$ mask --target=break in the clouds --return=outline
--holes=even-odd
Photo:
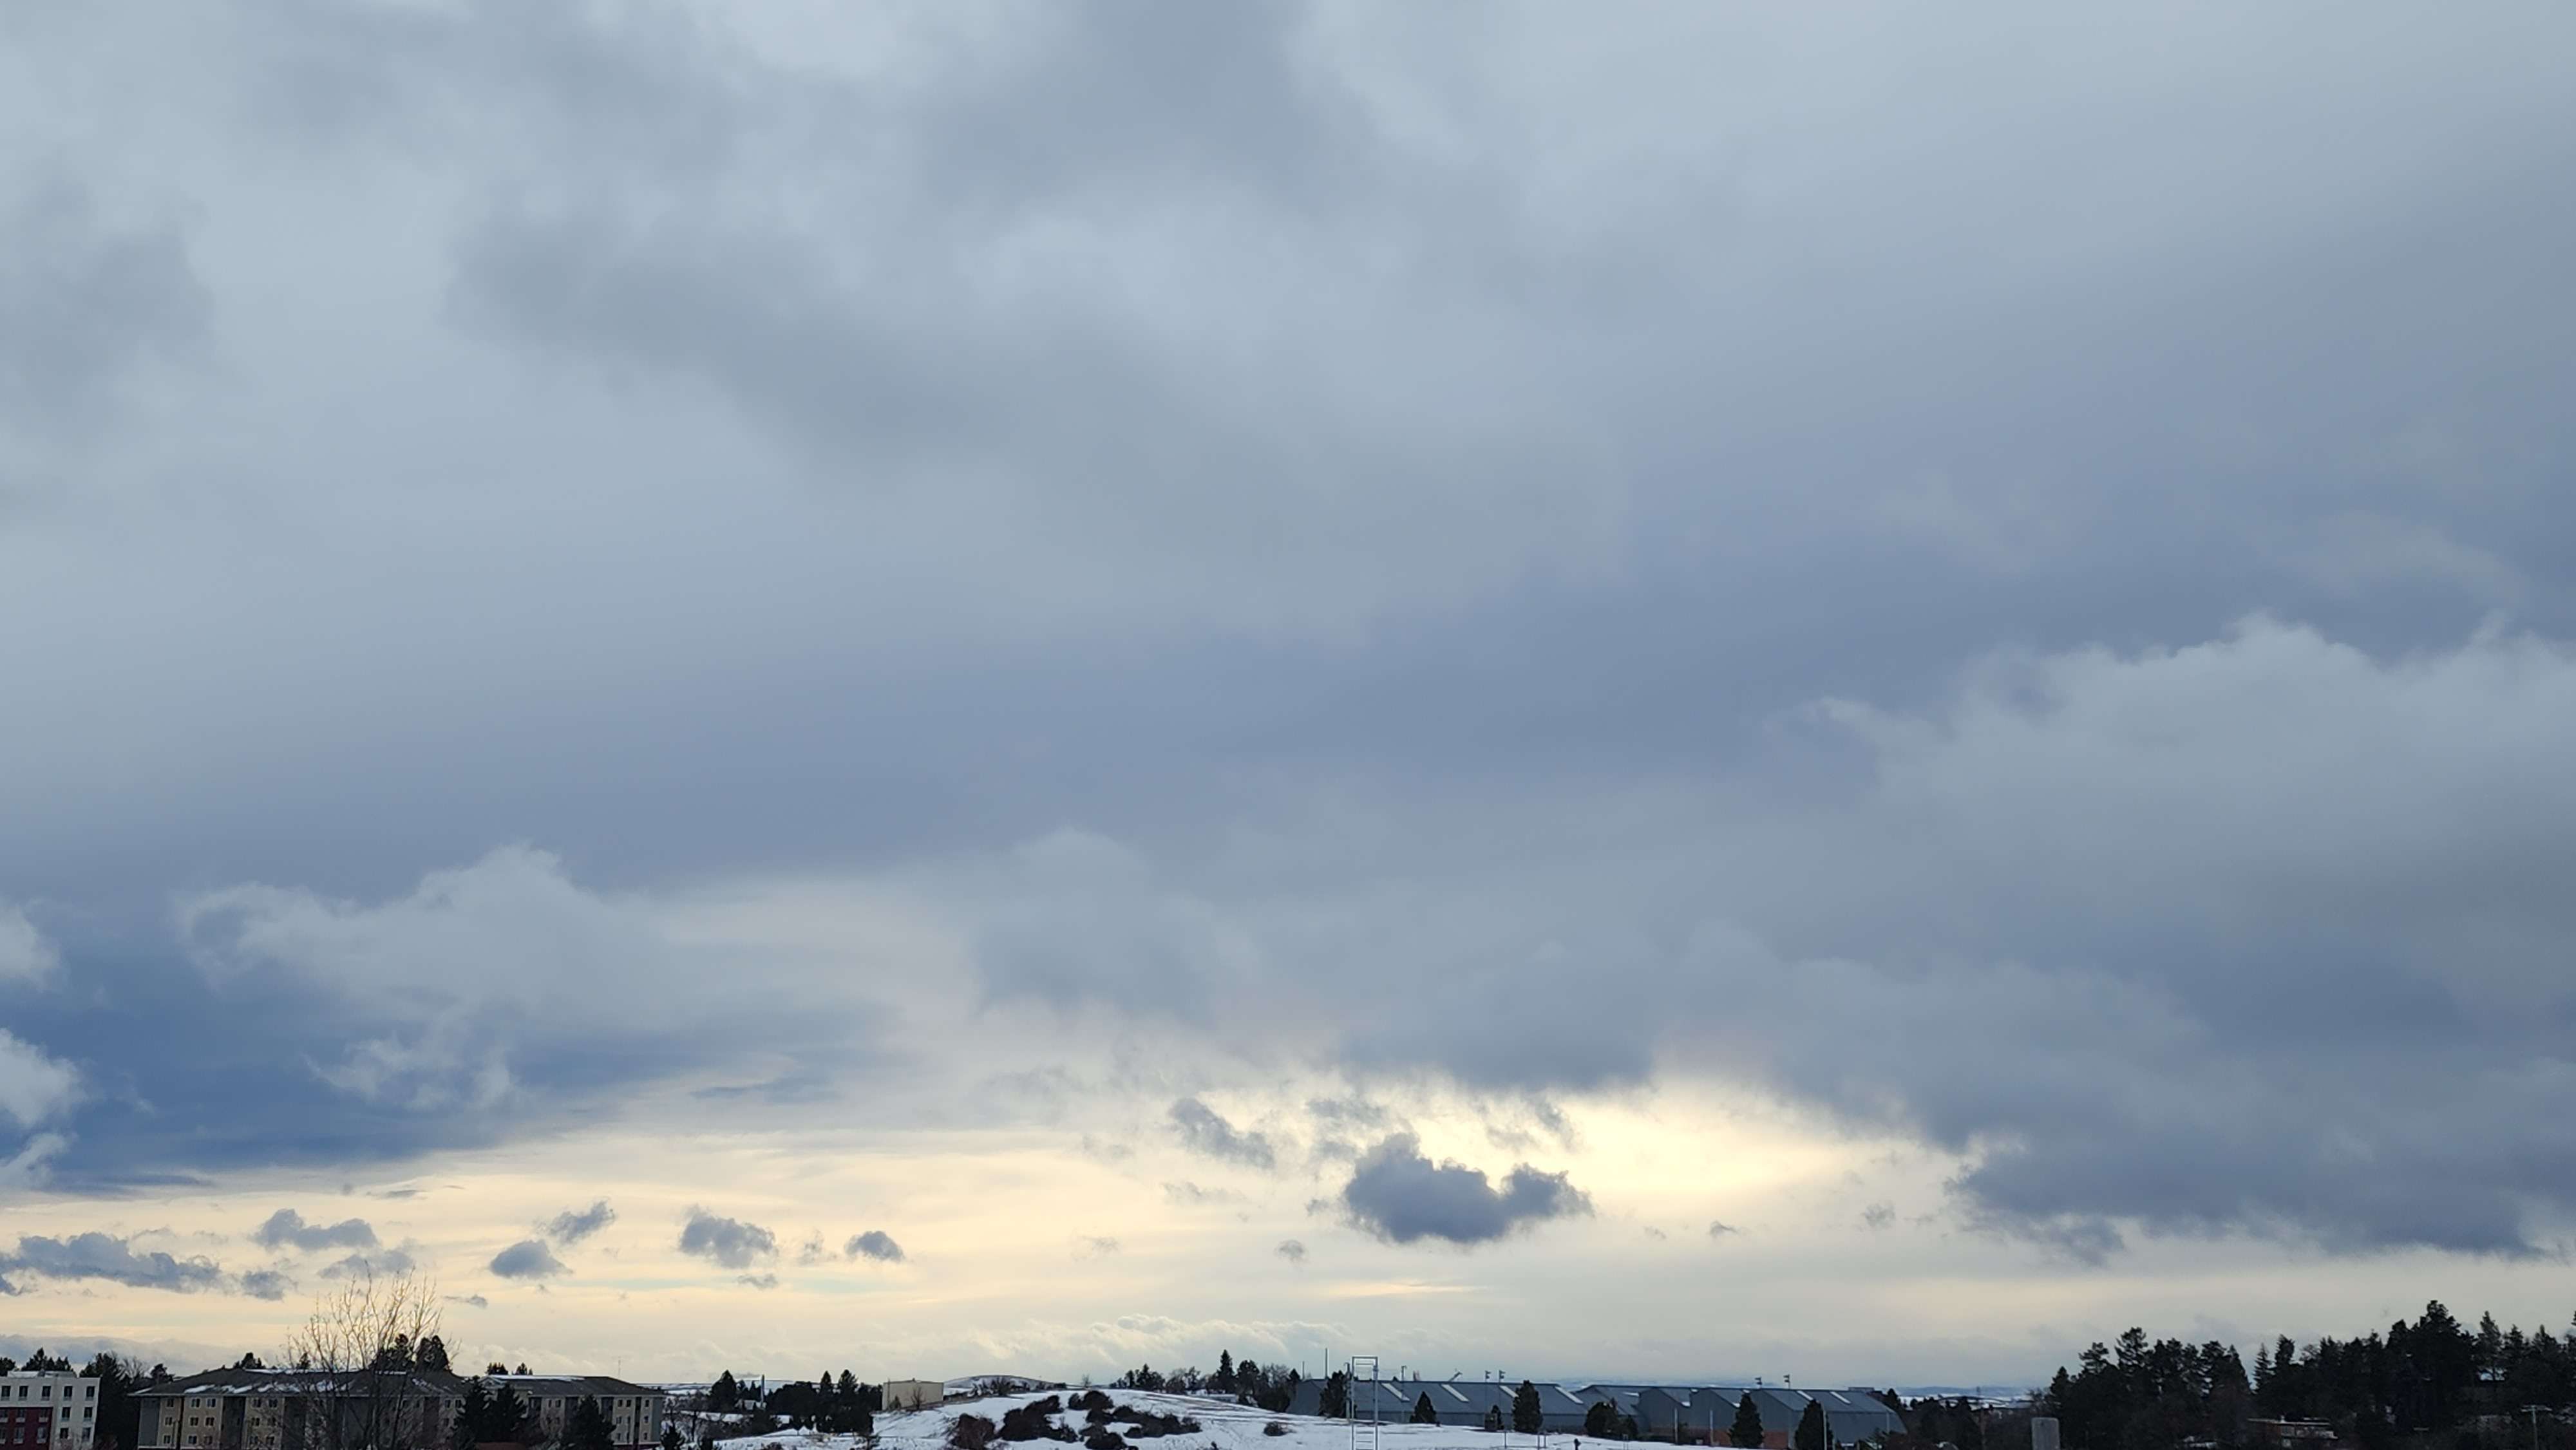
[[[775,1233],[764,1227],[709,1212],[693,1206],[688,1212],[677,1245],[680,1252],[706,1259],[724,1268],[743,1269],[778,1255]]]
[[[1205,1156],[1266,1170],[1276,1167],[1277,1155],[1265,1133],[1241,1130],[1196,1098],[1185,1098],[1172,1103],[1168,1117],[1185,1148]]]
[[[1354,1224],[1391,1243],[1406,1244],[1435,1239],[1464,1247],[1492,1242],[1550,1219],[1590,1214],[1591,1201],[1561,1173],[1544,1173],[1524,1163],[1511,1170],[1498,1190],[1484,1171],[1453,1161],[1432,1162],[1411,1134],[1392,1134],[1364,1153],[1341,1194],[1341,1203]]]
[[[491,1273],[501,1278],[541,1280],[569,1273],[569,1268],[558,1259],[552,1250],[543,1240],[532,1238],[515,1243],[502,1250],[489,1261],[488,1268]]]
[[[606,1199],[594,1200],[588,1208],[576,1211],[568,1210],[556,1215],[544,1225],[544,1234],[559,1244],[568,1245],[578,1243],[597,1233],[615,1220],[615,1212]]]
[[[862,1258],[881,1263],[900,1263],[905,1261],[905,1251],[899,1243],[883,1230],[869,1230],[853,1236],[844,1244],[843,1252],[844,1258],[855,1259]]]
[[[266,1248],[311,1251],[333,1248],[370,1249],[377,1247],[378,1239],[371,1225],[362,1219],[352,1218],[333,1224],[307,1223],[297,1209],[280,1208],[252,1233],[252,1242]]]
[[[98,1281],[138,1288],[192,1293],[225,1287],[227,1280],[216,1262],[202,1257],[181,1258],[160,1250],[136,1250],[132,1239],[92,1230],[64,1237],[23,1235],[11,1251],[0,1251],[0,1293],[23,1293],[19,1280]],[[254,1282],[263,1290],[276,1280],[258,1275]]]
[[[1214,1355],[1066,1264],[1069,1234],[1116,1226],[1123,1274],[1187,1264],[1196,1324],[1289,1322],[1243,1275],[1286,1236],[1392,1282],[1468,1242],[1498,1294],[1633,1275],[1637,1236],[1557,1222],[1597,1199],[1604,1224],[1724,1222],[1852,1241],[1880,1202],[1941,1216],[1925,1272],[1972,1274],[1994,1253],[2092,1296],[2073,1261],[2204,1249],[2259,1258],[2307,1297],[2547,1255],[2574,1230],[2576,761],[2576,345],[2576,218],[2539,179],[2576,171],[2567,7],[2508,0],[2475,24],[2401,4],[2157,7],[2070,29],[2030,0],[1862,22],[1817,7],[1408,10],[1328,3],[1159,10],[138,6],[40,6],[0,56],[0,619],[0,777],[0,1196],[25,1243],[74,1245],[140,1200],[224,1204],[182,1231],[229,1237],[326,1183],[475,1182],[406,1203],[399,1250],[296,1217],[269,1247],[299,1281],[403,1253],[461,1280],[510,1239],[607,1255],[597,1184],[657,1224],[711,1194],[768,1223],[906,1222],[916,1277],[980,1272],[971,1231],[1074,1281],[1028,1349],[1103,1370]],[[1594,1131],[1638,1103],[1687,1121],[1774,1123],[1819,1157],[1867,1140],[1925,1174],[1795,1198],[1791,1154],[1690,1168]],[[630,1245],[736,1294],[780,1257],[771,1230],[709,1210]],[[649,1132],[672,1143],[467,1222],[493,1162]],[[702,1180],[694,1146],[726,1134],[906,1183]],[[949,1177],[1009,1153],[1011,1214],[959,1228]],[[158,1269],[82,1277],[42,1251],[9,1280],[142,1298]],[[1157,1185],[1208,1182],[1245,1200],[1197,1213]]]

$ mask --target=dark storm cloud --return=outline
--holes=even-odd
[[[1379,1142],[1363,1156],[1341,1195],[1341,1203],[1353,1223],[1389,1243],[1408,1244],[1431,1238],[1465,1246],[1491,1242],[1550,1219],[1590,1214],[1590,1199],[1570,1184],[1566,1175],[1543,1173],[1525,1164],[1515,1167],[1497,1191],[1485,1172],[1450,1160],[1436,1164],[1422,1153],[1416,1137],[1398,1133]]]
[[[242,1293],[249,1297],[266,1301],[282,1300],[287,1293],[294,1288],[294,1281],[282,1272],[273,1270],[255,1270],[242,1274],[240,1282]]]
[[[159,1250],[136,1252],[132,1240],[94,1231],[65,1237],[20,1236],[14,1251],[0,1252],[0,1287],[11,1293],[22,1292],[10,1286],[18,1276],[68,1281],[99,1280],[131,1287],[190,1292],[222,1288],[226,1281],[220,1266],[202,1257],[181,1259]]]
[[[767,1228],[711,1213],[694,1205],[689,1210],[676,1246],[683,1253],[703,1257],[723,1267],[741,1269],[777,1255],[776,1235]]]
[[[489,1271],[499,1277],[513,1279],[543,1279],[569,1273],[569,1268],[558,1259],[542,1239],[527,1239],[514,1244],[497,1253],[488,1265]]]
[[[1184,1147],[1205,1156],[1265,1170],[1276,1168],[1276,1154],[1267,1136],[1258,1131],[1242,1131],[1194,1097],[1174,1101],[1167,1115]]]
[[[905,1251],[891,1236],[881,1230],[868,1230],[852,1237],[844,1244],[844,1258],[863,1258],[882,1263],[900,1263],[906,1260]]]
[[[291,1248],[308,1251],[330,1248],[370,1249],[378,1245],[377,1235],[366,1221],[352,1217],[335,1224],[307,1223],[298,1211],[290,1208],[277,1210],[252,1234],[253,1242],[268,1248]]]
[[[589,1238],[615,1220],[616,1214],[605,1198],[595,1201],[589,1208],[577,1211],[567,1210],[554,1216],[544,1227],[544,1233],[558,1243],[569,1245]]]

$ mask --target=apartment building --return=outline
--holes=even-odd
[[[140,1390],[139,1450],[439,1450],[448,1445],[469,1381],[449,1373],[425,1370],[379,1375],[225,1368]],[[560,1439],[581,1399],[596,1398],[620,1450],[657,1450],[663,1429],[664,1393],[605,1376],[500,1375],[482,1377],[488,1390],[510,1387],[527,1403],[536,1444]]]
[[[506,1386],[514,1390],[528,1405],[547,1439],[561,1437],[575,1407],[585,1398],[594,1398],[610,1422],[613,1442],[620,1447],[658,1446],[663,1432],[665,1405],[664,1392],[606,1376],[536,1375],[485,1375],[480,1378],[493,1393]]]
[[[26,1370],[0,1375],[0,1450],[66,1450],[77,1450],[92,1443],[97,1430],[98,1381],[74,1372]]]

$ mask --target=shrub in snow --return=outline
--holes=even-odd
[[[1271,1437],[1282,1437],[1289,1433],[1286,1427],[1278,1421],[1271,1421],[1264,1426],[1263,1435]]]
[[[1073,1441],[1076,1437],[1072,1430],[1057,1425],[1052,1418],[1063,1410],[1062,1400],[1050,1395],[1045,1399],[1010,1410],[1005,1413],[998,1430],[999,1438],[1008,1441],[1020,1442],[1038,1440]]]
[[[1095,1425],[1086,1431],[1082,1440],[1085,1450],[1130,1450],[1126,1439],[1102,1426]]]
[[[992,1421],[980,1415],[961,1414],[950,1428],[947,1443],[956,1450],[985,1450],[995,1437],[996,1427]]]

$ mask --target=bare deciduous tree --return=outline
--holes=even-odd
[[[279,1442],[282,1450],[417,1450],[445,1443],[445,1399],[439,1387],[418,1377],[414,1348],[440,1328],[439,1296],[435,1284],[417,1272],[384,1275],[362,1272],[321,1297],[305,1325],[287,1342],[286,1363],[305,1373],[285,1407]]]

